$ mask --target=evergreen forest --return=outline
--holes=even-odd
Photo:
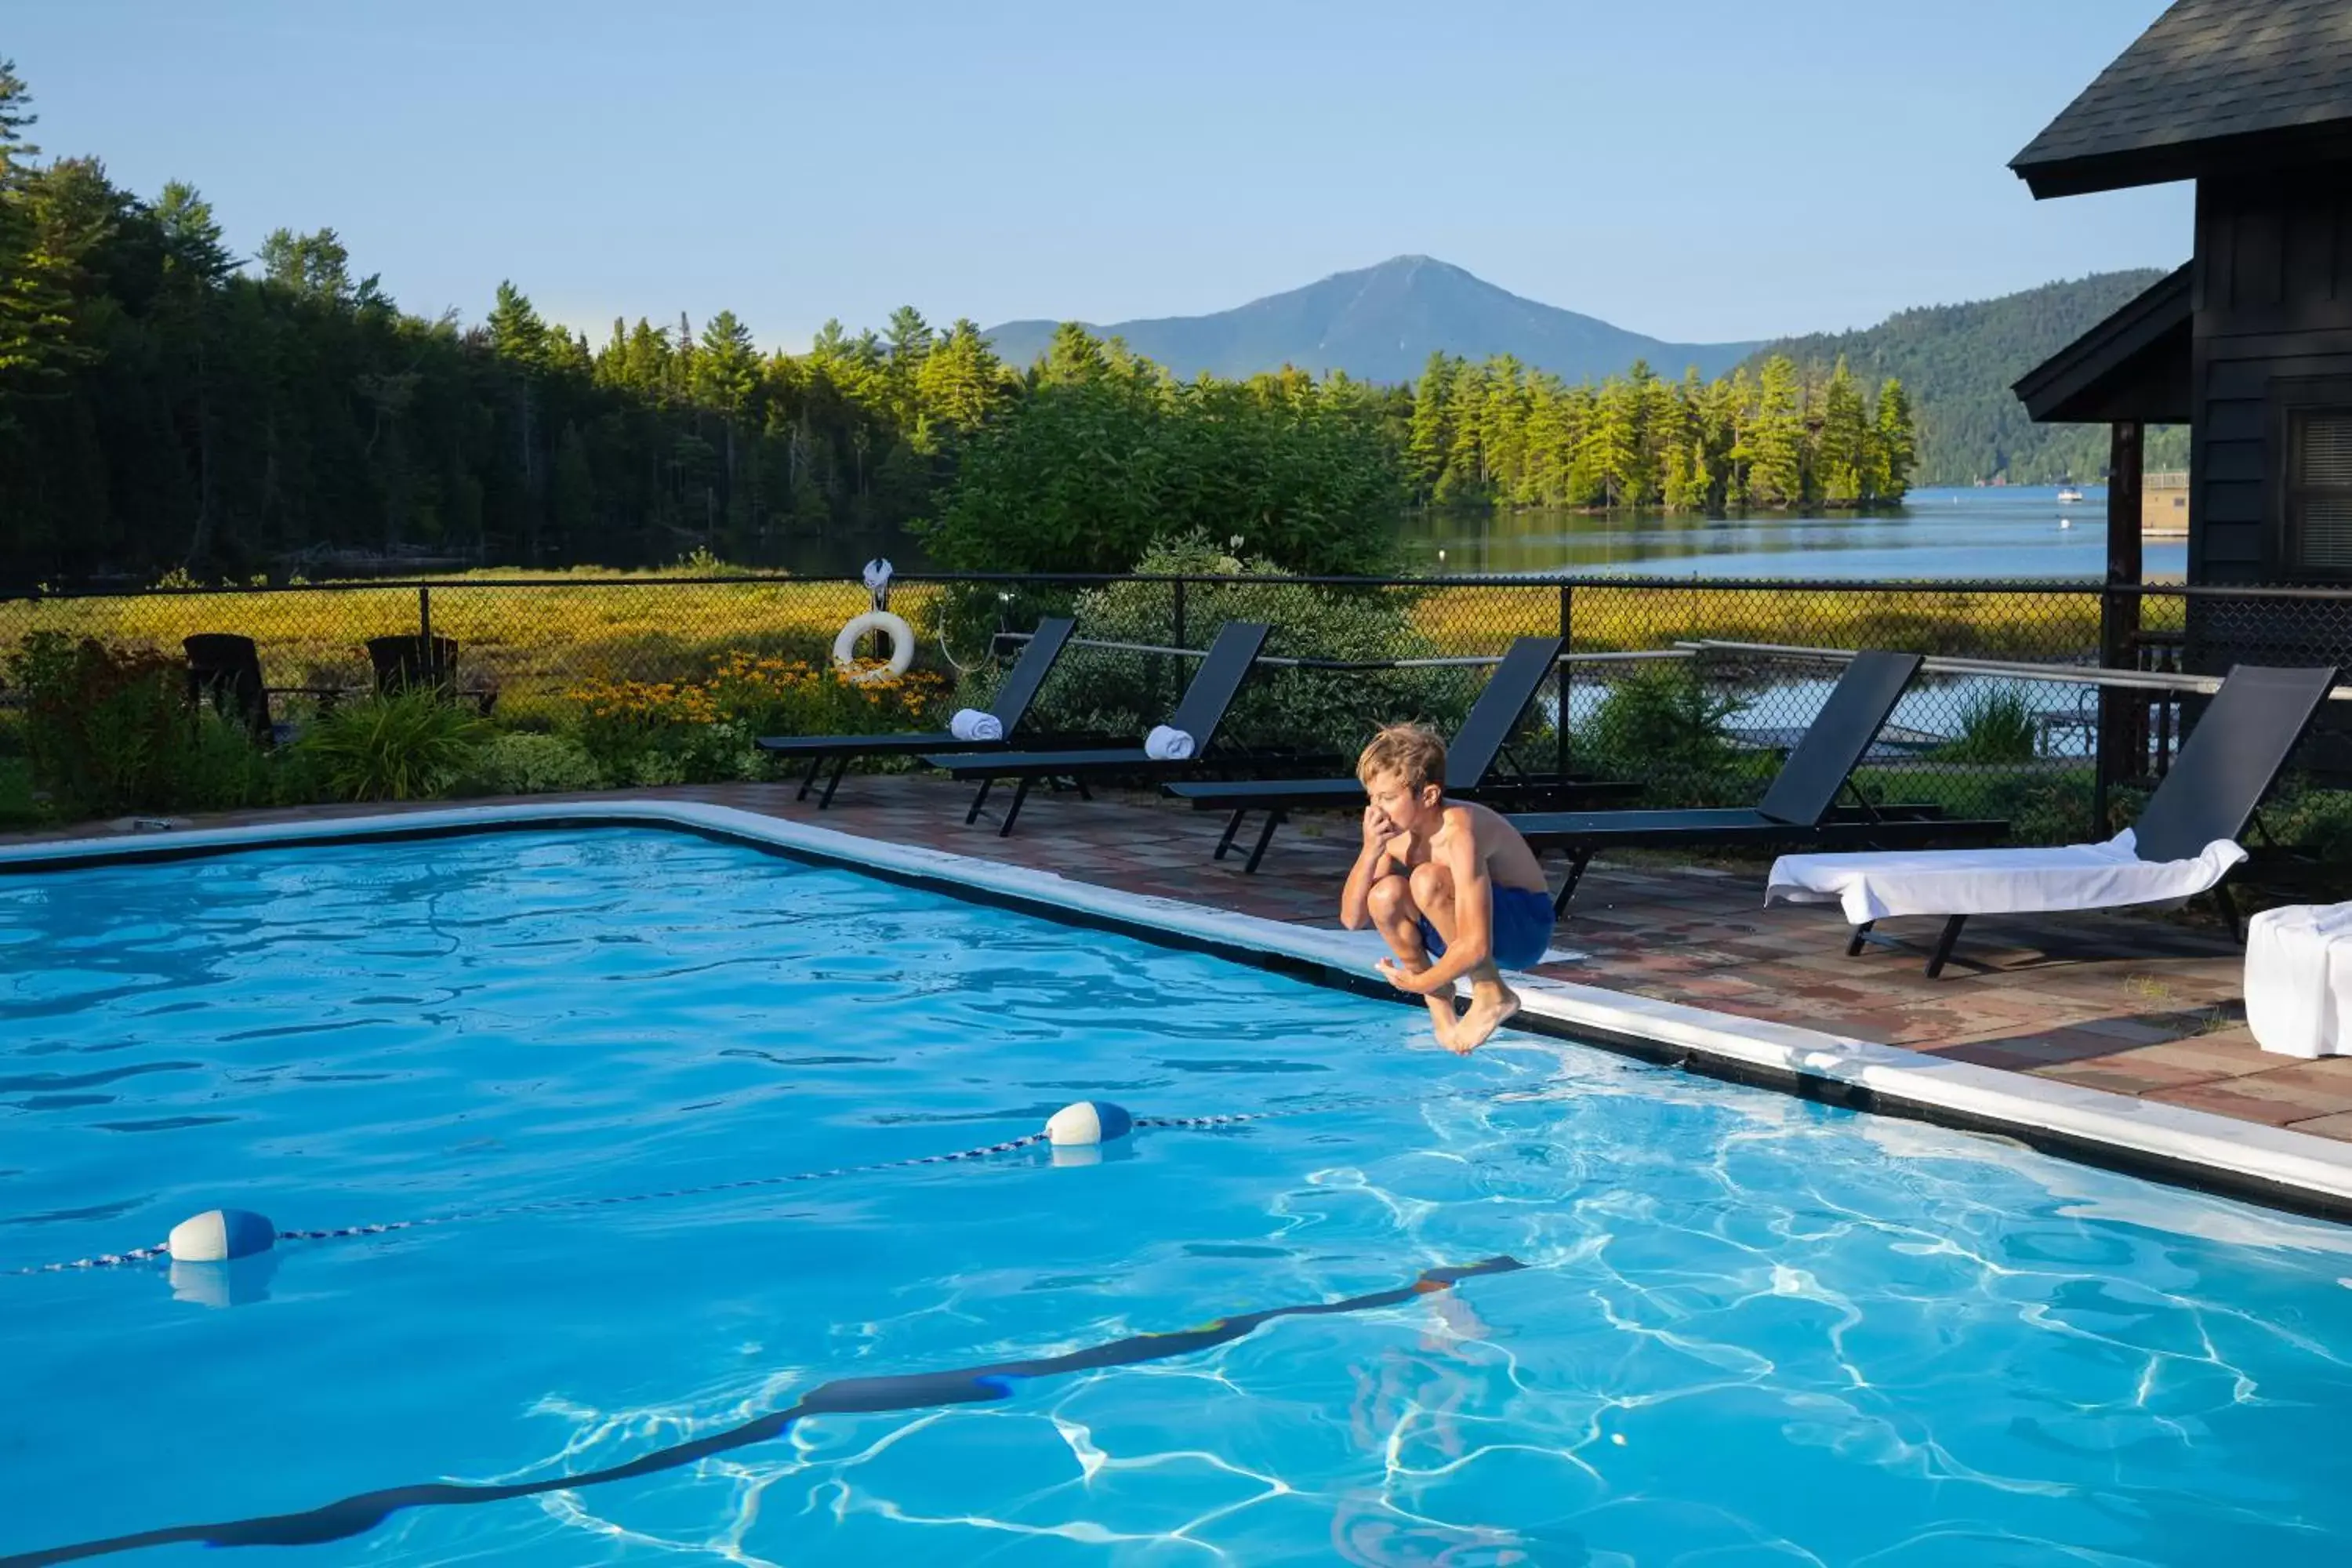
[[[804,353],[762,352],[750,324],[724,310],[703,322],[616,319],[596,340],[542,317],[521,289],[502,284],[480,325],[404,313],[331,230],[272,232],[250,258],[235,255],[200,193],[176,182],[149,199],[121,188],[94,157],[40,158],[26,86],[0,60],[0,584],[323,577],[353,563],[648,566],[695,553],[747,560],[795,530],[913,527],[942,566],[973,570],[1124,570],[1155,538],[1196,531],[1296,571],[1375,571],[1386,564],[1398,509],[1416,504],[1725,509],[1870,504],[1900,498],[1916,462],[1913,412],[1901,383],[1776,355],[1713,381],[1661,379],[1641,363],[1599,385],[1569,385],[1502,356],[1478,363],[1435,356],[1415,385],[1390,387],[1296,372],[1181,382],[1122,347],[1066,325],[1033,364],[1003,363],[969,319],[940,328],[904,307],[878,332],[827,324]]]

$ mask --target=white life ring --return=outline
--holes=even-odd
[[[917,644],[911,628],[902,617],[889,612],[877,610],[863,613],[850,619],[840,630],[832,647],[832,661],[858,683],[904,675],[912,664]],[[859,670],[855,658],[855,646],[860,637],[877,631],[888,637],[892,650],[886,668]]]

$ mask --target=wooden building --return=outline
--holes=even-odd
[[[2190,180],[2196,195],[2192,258],[2019,381],[2014,389],[2036,420],[2110,424],[2108,582],[2121,588],[2140,583],[2143,494],[2140,451],[2147,423],[2188,424],[2192,434],[2187,493],[2188,581],[2193,585],[2352,585],[2352,0],[2177,0],[2010,163],[2038,199]],[[2190,600],[2184,652],[2188,668],[2216,674],[2236,661],[2352,663],[2352,601],[2200,595]],[[2137,595],[2111,595],[2105,663],[2130,665],[2139,621]]]

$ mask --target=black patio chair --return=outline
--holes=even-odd
[[[1570,858],[1570,873],[1555,899],[1555,911],[1564,912],[1591,858],[1605,847],[1696,847],[1738,848],[1791,845],[1872,848],[1947,840],[1980,842],[2006,835],[2006,821],[1946,817],[1940,805],[1869,804],[1853,785],[1852,772],[1869,751],[1902,693],[1923,662],[1920,655],[1866,649],[1855,655],[1758,805],[1753,807],[1656,809],[1513,815],[1508,819],[1538,853],[1563,850]],[[1840,807],[1836,799],[1851,788],[1856,804]]]
[[[2216,840],[2237,841],[2243,836],[2339,679],[2337,667],[2288,668],[2240,665],[2230,671],[2133,826],[2133,855],[2141,862],[2158,864],[2198,858]],[[2082,852],[2084,846],[1979,850],[1968,854],[1966,870],[1998,873],[2004,864],[2047,870],[2053,859]],[[1918,910],[1946,915],[1946,922],[1927,960],[1927,976],[1939,975],[1970,915],[2031,912],[1990,907],[1979,898],[1975,908]],[[2087,883],[2099,895],[2070,908],[2093,909],[2122,907],[2146,900],[2116,898],[2116,883],[2106,866],[2085,865]],[[2231,868],[2223,868],[2204,889],[2221,909],[2235,940],[2243,941],[2239,911],[2226,882]],[[1902,874],[1916,882],[1937,869],[1924,856],[1907,856]],[[1859,954],[1875,921],[1854,925],[1846,953]],[[1980,890],[1989,879],[1972,875],[1969,886]]]
[[[1221,627],[1168,723],[1193,738],[1194,756],[1181,760],[1154,759],[1141,747],[927,756],[924,761],[959,779],[982,781],[965,819],[967,825],[976,821],[998,779],[1017,780],[1015,795],[998,829],[999,837],[1009,835],[1031,788],[1038,780],[1068,780],[1085,795],[1087,778],[1115,775],[1166,776],[1202,768],[1217,731],[1265,642],[1270,628],[1264,623],[1227,622]]]
[[[1623,798],[1639,793],[1638,783],[1596,781],[1573,775],[1564,778],[1506,774],[1498,771],[1507,761],[1507,743],[1542,684],[1557,666],[1565,640],[1556,636],[1532,636],[1517,638],[1495,670],[1447,749],[1444,791],[1451,797],[1495,801],[1539,795],[1553,800]],[[1361,806],[1366,799],[1362,784],[1353,777],[1178,782],[1162,785],[1168,795],[1189,801],[1196,810],[1229,810],[1232,815],[1212,857],[1222,861],[1251,811],[1266,814],[1244,866],[1245,874],[1256,872],[1276,831],[1293,810]]]
[[[440,636],[401,635],[369,638],[364,645],[373,668],[377,692],[386,697],[413,689],[430,689],[452,702],[463,698],[475,700],[482,715],[488,717],[498,695],[495,687],[459,688],[457,670],[458,645],[455,638]]]
[[[241,721],[257,745],[272,745],[277,737],[254,640],[239,634],[194,634],[183,639],[190,701],[209,703],[216,712]]]
[[[253,639],[240,634],[194,634],[183,639],[190,701],[209,703],[218,713],[242,721],[257,744],[270,746],[291,740],[296,727],[273,718],[269,699],[274,695],[307,695],[319,697],[322,710],[331,706],[343,689],[332,686],[266,686]]]
[[[808,770],[795,797],[804,801],[829,761],[835,764],[818,802],[820,809],[828,807],[849,763],[859,757],[1007,751],[1045,680],[1072,637],[1074,620],[1055,616],[1041,619],[1019,658],[998,689],[987,710],[996,718],[1003,734],[996,741],[964,741],[949,731],[893,734],[765,737],[756,740],[758,749],[781,756],[809,759]]]

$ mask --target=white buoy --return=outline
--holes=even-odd
[[[1066,1107],[1049,1118],[1045,1130],[1050,1142],[1057,1148],[1094,1145],[1123,1136],[1132,1128],[1132,1118],[1124,1109],[1108,1102],[1080,1101]]]
[[[266,1216],[246,1210],[216,1209],[203,1212],[180,1223],[169,1234],[165,1247],[174,1262],[194,1263],[217,1262],[253,1256],[269,1250],[277,1236],[274,1226]]]

